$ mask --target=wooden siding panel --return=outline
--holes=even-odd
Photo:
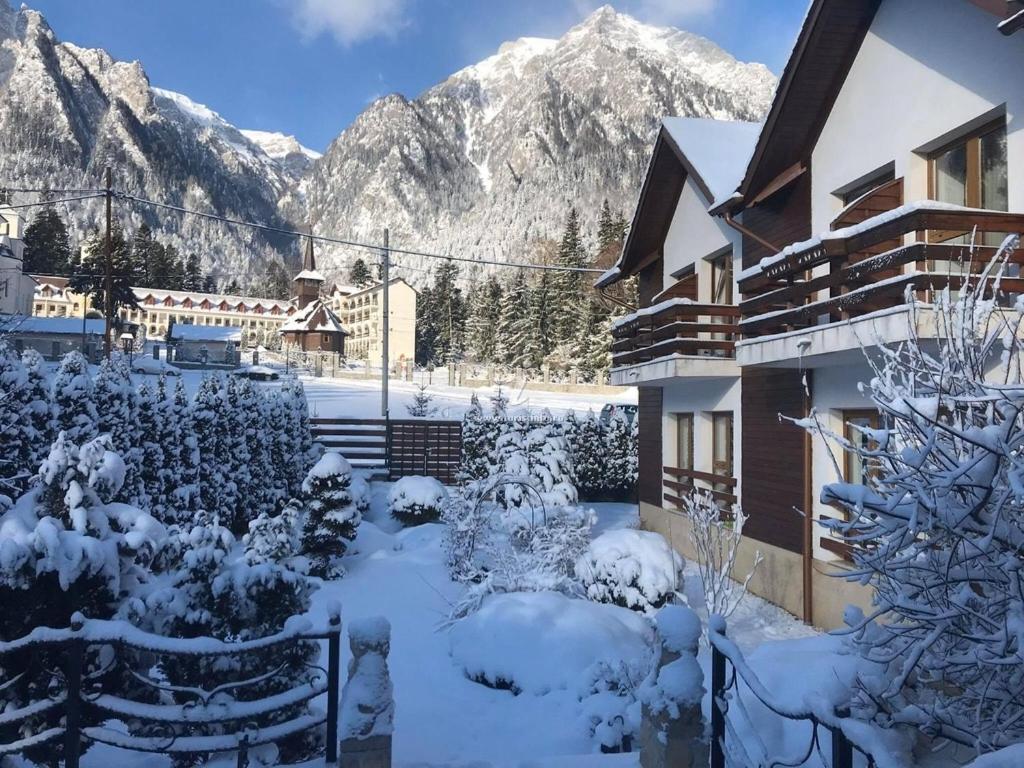
[[[742,503],[744,511],[749,517],[744,532],[752,538],[797,553],[803,551],[803,516],[797,511],[803,509],[806,474],[804,448],[805,432],[788,422],[780,422],[779,414],[797,417],[804,416],[804,392],[799,370],[744,368],[742,372],[742,389],[741,400],[743,424],[741,439],[742,463]]]
[[[650,306],[655,296],[662,292],[664,285],[664,259],[660,257],[638,273],[638,290],[640,307]]]
[[[808,239],[811,235],[811,173],[809,168],[797,180],[756,206],[745,210],[742,215],[743,225],[780,249],[796,242]],[[769,249],[752,238],[743,235],[743,268],[755,265],[763,258],[773,254]]]
[[[659,506],[663,506],[663,470],[662,450],[663,446],[662,427],[663,391],[661,387],[646,387],[640,386],[638,396],[638,432],[638,454],[639,470],[638,489],[640,501]]]

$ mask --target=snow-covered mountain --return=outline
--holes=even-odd
[[[756,120],[766,112],[776,80],[763,65],[741,63],[707,40],[680,30],[648,26],[604,6],[558,40],[527,38],[507,43],[494,55],[455,74],[413,100],[396,94],[377,100],[334,140],[322,158],[286,134],[237,129],[212,110],[178,93],[152,87],[140,63],[115,61],[104,51],[60,42],[39,13],[0,1],[0,187],[98,187],[105,164],[114,167],[115,185],[143,198],[293,228],[311,220],[319,233],[376,241],[386,225],[394,243],[418,249],[528,259],[533,239],[558,236],[570,205],[579,207],[585,224],[592,224],[602,200],[629,214],[660,117],[667,114]],[[119,203],[130,228],[144,220],[184,251],[195,251],[224,278],[261,274],[269,260],[298,259],[297,243],[213,222]],[[99,202],[67,208],[80,233],[99,220]],[[322,269],[340,271],[353,253],[327,253]],[[398,264],[421,270],[430,263],[414,257],[400,257]],[[423,272],[405,273],[418,281]]]
[[[392,241],[417,249],[526,259],[533,239],[559,236],[570,206],[577,205],[586,225],[592,225],[603,199],[630,215],[660,117],[671,115],[757,120],[766,113],[777,80],[764,65],[741,63],[708,40],[680,30],[650,26],[604,6],[558,40],[527,38],[504,44],[495,55],[458,72],[412,101],[396,94],[377,100],[331,144],[302,186],[309,216],[319,231],[376,239],[387,225]],[[400,257],[395,261],[419,270],[430,264],[416,257]]]
[[[93,188],[101,185],[104,165],[113,167],[115,187],[145,198],[231,216],[287,225],[277,208],[280,199],[295,179],[283,163],[212,111],[179,94],[152,87],[140,63],[115,61],[102,49],[87,49],[59,41],[40,14],[29,9],[13,10],[6,0],[0,0],[0,187]],[[259,273],[268,260],[280,260],[285,253],[298,253],[294,242],[269,239],[263,234],[119,203],[119,216],[130,228],[145,220],[184,251],[199,252],[207,269],[215,269],[224,277]],[[81,234],[99,221],[99,202],[69,206],[65,211]]]

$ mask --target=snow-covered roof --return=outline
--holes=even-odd
[[[294,315],[279,328],[280,332],[335,332],[347,334],[349,333],[335,312],[321,299],[317,299],[309,304]]]
[[[37,317],[33,316],[14,321],[9,328],[9,332],[14,334],[23,333],[72,335],[78,335],[82,334],[83,322],[81,318],[65,317]],[[86,319],[85,324],[86,333],[100,335],[105,333],[105,319]]]
[[[681,117],[667,117],[662,120],[663,127],[692,166],[712,195],[710,205],[728,198],[733,194],[742,179],[762,127],[761,123]]]
[[[210,326],[175,323],[170,332],[171,340],[186,341],[229,342],[241,342],[243,329],[235,326]]]
[[[297,274],[293,280],[305,279],[319,281],[325,281],[326,279],[319,271],[313,270],[303,270]]]

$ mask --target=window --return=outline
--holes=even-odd
[[[971,207],[1005,211],[1008,206],[1007,142],[1006,127],[1002,120],[953,143],[936,152],[931,159],[931,179],[932,195],[936,200]]]
[[[692,470],[694,466],[694,418],[692,413],[680,413],[675,415],[677,440],[676,451],[676,468],[684,470]]]
[[[716,475],[729,478],[733,478],[733,412],[717,412],[712,414],[712,473]],[[731,490],[728,485],[716,484],[713,490],[727,493]]]
[[[712,292],[711,301],[715,304],[726,304],[730,305],[734,303],[732,257],[731,249],[711,259],[711,286]]]
[[[875,410],[843,410],[844,432],[845,438],[852,444],[866,450],[874,449],[875,443],[869,435],[860,430],[865,429],[878,429],[880,425],[880,414]],[[847,451],[845,455],[845,478],[848,483],[857,484],[865,484],[868,479],[877,472],[877,466],[873,466],[871,461],[854,453]]]

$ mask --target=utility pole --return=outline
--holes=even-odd
[[[389,326],[390,322],[389,305],[389,270],[390,266],[389,245],[389,230],[385,228],[381,259],[383,286],[382,299],[383,322],[382,337],[382,387],[381,391],[382,409],[382,417],[387,419],[389,410],[388,395],[389,371]]]
[[[105,169],[105,210],[106,216],[105,249],[106,263],[105,268],[104,313],[106,318],[105,333],[105,357],[110,360],[112,349],[112,342],[111,338],[113,318],[113,299],[112,295],[113,287],[112,243],[112,181],[111,170],[108,165]]]

